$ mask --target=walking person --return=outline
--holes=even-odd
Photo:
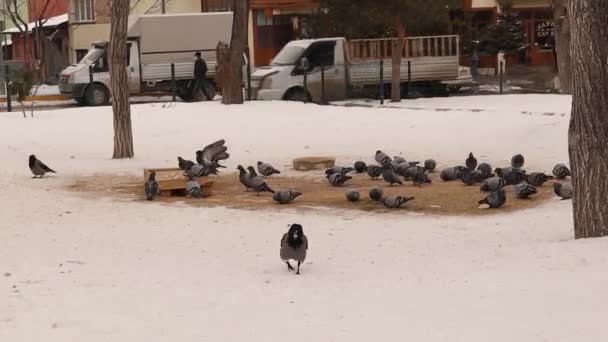
[[[206,78],[206,74],[208,70],[206,62],[201,58],[201,52],[196,52],[195,55],[196,59],[194,65],[194,72],[195,82],[193,90],[193,99],[199,99],[199,94],[202,92],[206,99],[210,101],[212,100],[208,92],[207,86],[208,82]]]

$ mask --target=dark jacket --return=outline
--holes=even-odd
[[[194,75],[196,79],[200,79],[205,78],[206,74],[208,70],[206,63],[203,59],[199,58],[197,58],[195,62],[194,69]]]

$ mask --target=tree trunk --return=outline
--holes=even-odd
[[[573,103],[569,131],[569,150],[572,169],[572,178],[574,191],[573,206],[575,238],[598,237],[608,235],[608,202],[605,197],[608,192],[608,115],[608,43],[608,0],[576,0],[569,3],[570,12],[571,38],[570,52],[572,57],[573,95]]]
[[[233,10],[234,14],[231,40],[229,50],[224,64],[222,70],[224,73],[222,83],[222,104],[241,104],[244,102],[242,84],[243,86],[243,56],[247,44],[249,0],[234,0]]]
[[[398,34],[398,38],[393,45],[392,55],[391,96],[391,102],[401,102],[401,69],[402,55],[405,33],[400,16],[398,13],[395,18],[395,27]]]
[[[112,0],[111,5],[111,26],[109,52],[110,82],[112,91],[112,101],[114,132],[114,149],[113,158],[130,158],[134,156],[129,96],[128,77],[126,68],[127,58],[127,33],[129,9],[129,1],[117,0]]]
[[[560,92],[566,94],[572,94],[572,63],[570,53],[570,43],[571,39],[570,30],[570,21],[567,8],[569,0],[552,0],[555,35],[555,47],[557,55],[557,69],[559,74],[560,84]]]

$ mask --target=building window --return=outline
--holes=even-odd
[[[267,17],[264,10],[257,10],[257,26],[272,26],[273,24],[273,16],[268,16]]]
[[[95,22],[95,5],[94,0],[74,0],[74,22]]]
[[[230,0],[202,0],[202,12],[219,12],[232,11],[232,1]]]
[[[77,49],[75,50],[76,56],[76,62],[80,62],[84,56],[88,53],[88,50],[82,49]]]

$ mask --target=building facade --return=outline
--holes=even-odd
[[[516,56],[510,56],[507,61],[508,64],[519,64],[535,66],[548,65],[554,65],[555,61],[554,52],[554,42],[553,19],[549,0],[513,0],[514,7],[517,11],[524,26],[526,44],[525,48]],[[496,23],[499,9],[496,0],[464,0],[464,12],[469,14],[471,28],[473,32],[481,32],[486,26]],[[496,59],[491,56],[484,56],[482,59],[482,65],[491,66],[496,65]],[[474,33],[472,38],[477,39]]]
[[[69,48],[70,54],[70,59],[74,64],[85,55],[93,42],[109,39],[110,31],[110,0],[69,0],[69,23],[70,44]],[[201,0],[164,0],[166,13],[192,13],[201,12]],[[155,14],[162,13],[162,0],[131,0],[131,14],[135,15],[140,14]]]

